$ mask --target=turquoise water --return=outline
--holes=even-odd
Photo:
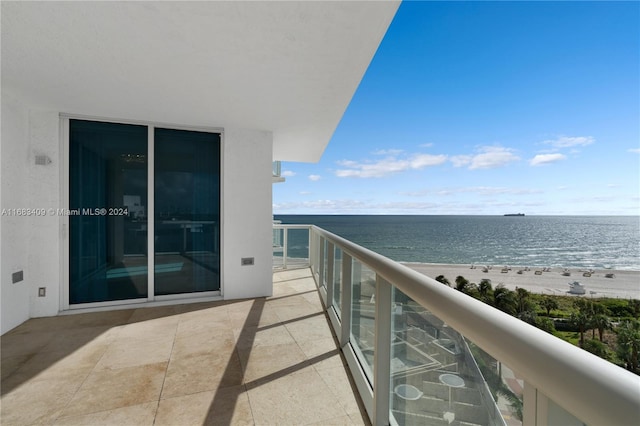
[[[275,215],[273,219],[280,220],[285,224],[314,224],[336,234],[397,261],[429,263],[514,265],[512,266],[529,266],[632,270],[640,271],[640,216],[535,216],[515,217],[493,216],[411,216],[389,215]],[[306,241],[294,241],[288,245],[301,252],[306,251]]]

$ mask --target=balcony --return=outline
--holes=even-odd
[[[274,225],[273,297],[118,310],[32,319],[2,336],[2,409],[0,421],[3,425],[46,424],[323,424],[518,425],[635,425],[640,414],[640,378],[630,373],[388,259],[314,226]]]

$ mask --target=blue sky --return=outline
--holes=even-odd
[[[317,164],[285,162],[281,166],[287,181],[273,186],[273,214],[499,214],[521,212],[532,215],[639,215],[640,209],[640,2],[404,2],[400,8],[321,159]]]

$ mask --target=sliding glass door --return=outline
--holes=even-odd
[[[157,296],[216,291],[220,290],[220,134],[158,128],[141,125],[133,125],[70,119],[69,127],[69,305],[138,299],[152,300]],[[149,276],[150,266],[155,273]]]
[[[70,233],[69,304],[75,304],[141,298],[146,298],[148,294],[147,253],[147,221],[145,212],[147,208],[147,128],[143,126],[72,120],[69,127],[70,141],[69,145],[70,161],[69,225]],[[129,206],[129,214],[123,214]]]
[[[155,142],[155,216],[155,295],[163,295],[220,290],[219,254],[220,219],[219,215],[220,169],[219,148],[220,138],[218,134],[156,128],[154,136]]]

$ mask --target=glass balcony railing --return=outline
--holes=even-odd
[[[274,267],[311,267],[330,319],[369,417],[374,425],[600,425],[635,425],[640,417],[640,377],[391,260],[315,226],[276,224],[274,228]],[[279,251],[275,250],[277,238]]]

